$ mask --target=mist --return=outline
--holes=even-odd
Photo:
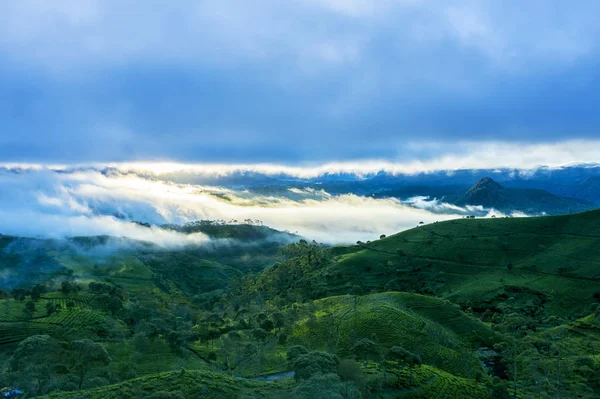
[[[274,190],[272,194],[256,194],[244,188],[234,189],[211,185],[181,184],[127,171],[95,169],[54,170],[43,168],[0,169],[0,234],[45,238],[56,238],[92,235],[107,235],[145,241],[167,247],[206,243],[209,239],[203,234],[185,234],[159,228],[163,224],[182,224],[197,220],[259,220],[268,226],[322,242],[333,244],[375,239],[382,234],[389,235],[421,224],[473,215],[482,216],[502,215],[496,211],[477,207],[463,208],[425,197],[415,197],[403,200],[392,198],[372,198],[352,194],[332,195],[323,190],[307,188],[293,188],[282,190]],[[137,221],[152,224],[150,228],[131,223]]]

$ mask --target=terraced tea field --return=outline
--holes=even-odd
[[[354,298],[350,296],[332,297],[316,301],[315,324],[308,325],[309,321],[300,322],[290,338],[291,341],[325,350],[327,341],[335,340],[342,351],[348,351],[351,344],[349,340],[352,331],[357,337],[374,339],[382,346],[388,348],[397,345],[421,355],[424,363],[432,365],[459,376],[468,374],[469,367],[474,370],[482,367],[470,351],[471,340],[492,345],[496,336],[487,326],[475,319],[467,316],[453,305],[440,299],[413,294],[401,293],[383,293]],[[441,323],[434,316],[438,314],[444,315]],[[476,336],[462,334],[465,329]]]
[[[66,296],[59,292],[48,294],[35,302],[35,311],[30,319],[25,312],[26,301],[17,301],[10,299],[0,301],[0,345],[18,342],[32,335],[45,334],[60,337],[66,328],[83,331],[93,328],[104,321],[108,315],[98,308],[98,296],[93,294],[75,294]],[[48,309],[49,304],[55,310],[49,314]]]

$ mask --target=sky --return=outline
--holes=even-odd
[[[579,153],[586,162],[594,161],[593,149],[600,147],[600,3],[592,0],[571,1],[401,0],[216,0],[167,2],[156,0],[24,0],[0,3],[0,163],[176,162],[190,164],[269,164],[298,165],[367,160],[415,165],[421,163],[452,165],[452,160],[472,159],[475,166],[485,154],[491,154],[511,166],[575,162]],[[526,162],[515,153],[524,148],[530,149]]]

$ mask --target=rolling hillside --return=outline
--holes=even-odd
[[[600,393],[600,219],[600,210],[577,214],[529,218],[460,219],[425,225],[371,242],[329,248],[305,241],[273,247],[260,234],[222,230],[223,236],[246,237],[243,245],[209,250],[194,248],[171,250],[138,245],[98,255],[94,248],[107,246],[107,238],[77,238],[77,250],[70,244],[2,236],[4,267],[18,277],[20,268],[37,271],[32,255],[47,269],[33,287],[20,278],[18,290],[0,292],[0,369],[5,379],[32,396],[48,394],[52,397],[126,398],[263,397],[313,398],[318,392],[332,398],[510,398],[509,392],[518,397],[565,397],[596,398]],[[89,367],[78,362],[80,345],[99,351]],[[16,352],[42,365],[54,364],[56,355],[64,365],[21,368]]]
[[[600,290],[600,210],[571,215],[525,218],[462,219],[425,225],[369,243],[330,249],[330,259],[318,268],[305,268],[300,272],[292,265],[283,265],[265,271],[258,282],[259,288],[269,295],[277,295],[280,288],[287,290],[294,289],[320,296],[346,294],[354,285],[359,286],[362,292],[393,290],[409,291],[434,295],[476,308],[478,303],[499,301],[507,295],[521,297],[536,297],[550,315],[580,315],[587,311],[595,293]],[[274,284],[272,279],[283,274],[297,277],[281,284]],[[317,285],[319,289],[307,289]]]

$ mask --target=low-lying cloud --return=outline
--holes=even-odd
[[[528,172],[533,173],[541,168],[559,169],[575,165],[600,166],[600,140],[596,139],[585,140],[568,140],[545,143],[483,141],[437,142],[409,142],[398,148],[401,158],[397,160],[352,160],[309,165],[289,165],[266,163],[192,164],[172,162],[128,162],[97,164],[59,165],[5,163],[0,163],[0,167],[27,170],[63,170],[68,171],[77,168],[84,170],[115,170],[121,173],[132,173],[141,176],[182,183],[195,183],[210,182],[227,177],[259,174],[266,178],[283,176],[306,179],[338,174],[354,175],[358,177],[372,176],[382,172],[394,175],[428,173],[444,171],[450,174],[456,170],[519,170],[523,176]]]
[[[380,234],[390,234],[416,226],[421,222],[427,223],[470,215],[489,216],[500,213],[480,207],[460,207],[424,197],[414,197],[403,201],[395,198],[373,198],[353,194],[335,195],[311,188],[294,188],[274,190],[272,194],[259,194],[243,189],[233,189],[214,186],[175,183],[129,172],[125,173],[113,170],[109,173],[93,169],[51,171],[45,168],[30,168],[18,171],[0,168],[0,233],[34,237],[59,237],[89,235],[108,235],[152,242],[159,245],[172,246],[206,242],[207,238],[204,234],[187,235],[155,227],[147,228],[130,222],[139,221],[157,226],[167,223],[181,224],[202,219],[238,220],[257,219],[274,228],[284,230],[326,243],[346,243],[377,238]]]

